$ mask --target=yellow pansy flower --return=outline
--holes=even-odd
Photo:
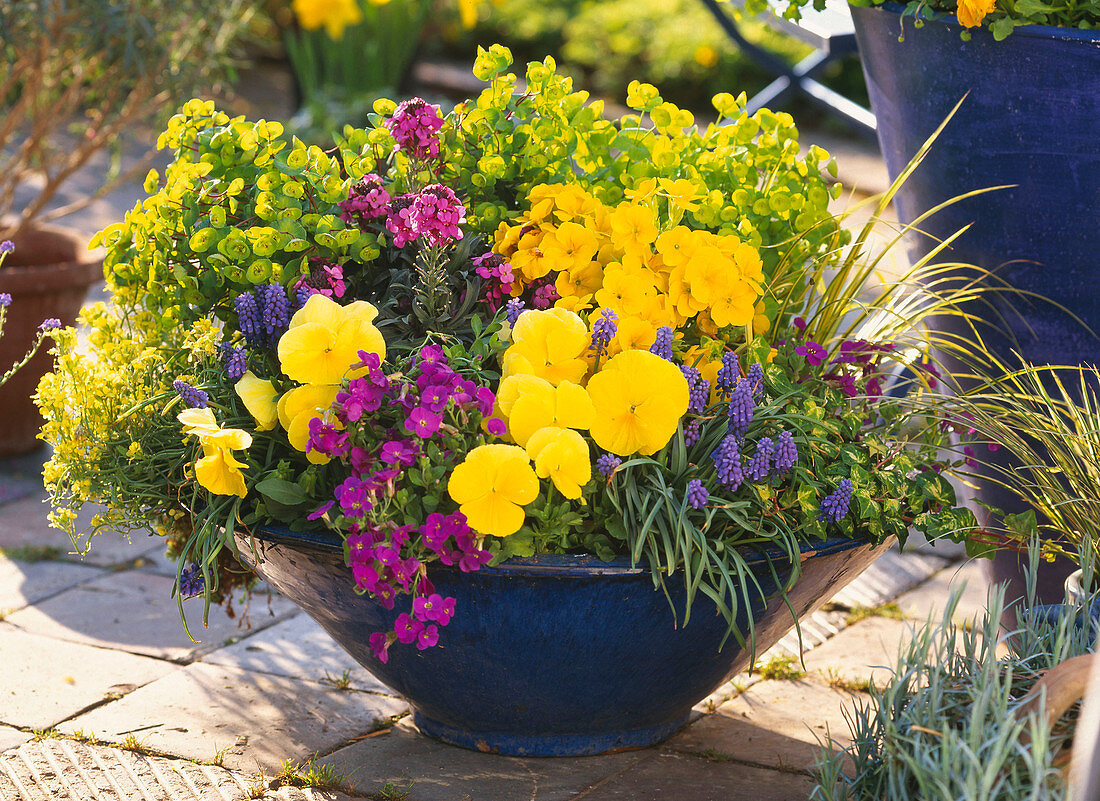
[[[733,326],[743,326],[749,324],[753,319],[755,312],[754,305],[757,295],[746,281],[740,280],[735,280],[730,282],[724,295],[714,300],[708,310],[713,321],[718,327]]]
[[[271,381],[258,378],[254,373],[248,370],[234,386],[235,393],[240,397],[246,408],[256,421],[258,430],[264,431],[273,429],[278,421],[277,400],[278,394]]]
[[[677,365],[646,351],[631,349],[611,358],[601,371],[591,377],[587,388],[596,412],[590,429],[592,437],[601,448],[620,456],[629,456],[635,453],[650,455],[664,447],[675,432],[680,419],[687,410],[689,395],[687,382]]]
[[[655,243],[655,248],[661,256],[664,263],[670,268],[684,264],[690,255],[700,244],[699,238],[695,236],[695,232],[683,225],[679,225],[660,234]]]
[[[362,13],[356,0],[293,0],[292,8],[300,24],[307,30],[316,30],[324,26],[329,36],[336,41],[341,39],[347,26],[359,23],[362,19]]]
[[[696,199],[702,194],[699,187],[689,179],[673,179],[659,178],[658,182],[661,188],[661,193],[669,199],[670,204],[686,211],[695,211],[700,205]]]
[[[278,418],[280,423],[286,431],[290,445],[299,451],[305,452],[309,438],[309,424],[312,419],[322,417],[332,405],[341,386],[334,384],[330,385],[312,384],[291,389],[280,398],[277,405]],[[315,451],[310,451],[306,457],[313,464],[325,464],[330,461],[330,457]]]
[[[624,252],[638,254],[648,250],[657,238],[659,232],[652,211],[648,206],[623,204],[615,208],[609,216],[613,240]]]
[[[599,242],[596,234],[584,226],[574,222],[564,222],[552,234],[545,237],[541,242],[540,249],[545,257],[551,261],[552,270],[563,271],[581,267],[593,261],[599,248]]]
[[[533,433],[527,444],[527,453],[534,462],[536,475],[540,478],[550,478],[561,494],[568,499],[581,498],[581,488],[591,480],[591,457],[588,444],[580,434],[573,430],[549,425]]]
[[[231,451],[247,449],[252,443],[252,436],[240,429],[223,429],[218,425],[211,408],[183,410],[176,417],[184,427],[184,433],[198,436],[204,455],[194,464],[194,473],[197,482],[212,494],[246,496],[247,492],[242,471],[247,465],[234,457]]]
[[[575,265],[570,269],[559,274],[555,283],[555,287],[560,297],[575,297],[594,294],[603,285],[604,269],[598,261],[590,261],[580,266]]]
[[[978,27],[986,16],[994,10],[995,0],[959,0],[957,7],[957,17],[961,25],[968,28]]]
[[[519,316],[512,330],[512,344],[503,356],[503,377],[515,374],[529,374],[539,376],[556,385],[564,381],[580,383],[588,368],[584,356],[589,344],[589,333],[583,321],[573,312],[559,308],[552,308],[544,311],[528,310]]]
[[[522,527],[525,516],[523,506],[535,500],[539,491],[539,482],[525,450],[519,446],[500,444],[488,444],[473,448],[462,462],[454,468],[448,481],[448,492],[466,518],[470,527],[481,534],[502,537],[515,533]]]
[[[364,301],[356,301],[344,307],[324,295],[314,293],[292,317],[287,332],[280,338],[277,350],[283,372],[292,379],[304,384],[338,384],[346,377],[357,377],[365,373],[367,369],[350,370],[351,366],[360,362],[359,351],[374,353],[384,360],[387,347],[381,333],[373,324],[378,309]]]
[[[531,375],[513,375],[502,380],[498,388],[497,397],[498,412],[507,424],[510,435],[520,446],[526,446],[531,435],[542,427],[551,426],[585,430],[590,426],[594,412],[592,402],[584,388],[572,382],[564,381],[556,387],[544,379]]]

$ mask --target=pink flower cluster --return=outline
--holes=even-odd
[[[440,145],[438,134],[444,123],[439,106],[429,104],[421,98],[412,98],[399,104],[387,125],[399,148],[412,157],[422,159],[439,157]]]
[[[372,173],[365,176],[351,188],[348,198],[337,205],[341,211],[341,218],[345,223],[357,225],[361,228],[365,228],[368,222],[387,216],[390,210],[391,196],[383,185],[383,180],[379,175]]]
[[[505,303],[510,299],[514,287],[515,277],[511,266],[503,257],[490,252],[473,259],[472,263],[478,276],[482,278],[483,297],[493,314]]]
[[[390,214],[386,221],[387,228],[394,236],[394,246],[402,247],[409,242],[423,238],[429,245],[438,246],[463,237],[461,226],[466,220],[466,211],[464,205],[450,188],[440,184],[431,184],[416,194],[399,196],[391,201]]]
[[[492,390],[465,379],[451,368],[441,346],[429,345],[421,348],[410,376],[387,376],[377,354],[361,352],[358,368],[367,367],[367,374],[351,380],[337,396],[330,421],[318,417],[311,421],[307,452],[316,451],[341,460],[350,467],[350,475],[335,489],[334,498],[308,516],[315,521],[336,508],[347,529],[347,559],[358,588],[372,594],[388,609],[392,609],[398,593],[414,595],[412,613],[399,615],[393,631],[372,634],[371,644],[376,656],[385,662],[392,642],[414,643],[422,649],[436,644],[439,625],[446,625],[453,613],[453,600],[435,597],[424,563],[413,555],[417,541],[445,565],[456,565],[463,571],[475,571],[488,562],[492,555],[478,547],[478,539],[460,512],[445,515],[433,512],[419,529],[371,521],[369,513],[381,499],[393,498],[405,469],[414,465],[425,450],[425,442],[452,429],[445,420],[449,409],[462,416],[477,410],[491,434],[502,436],[507,428],[501,420],[490,417],[496,400]]]

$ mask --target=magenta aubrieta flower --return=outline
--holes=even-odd
[[[419,619],[436,623],[446,627],[454,615],[455,611],[456,599],[452,597],[445,598],[436,592],[428,596],[415,599],[413,607],[414,615]]]
[[[336,402],[339,406],[341,419],[345,422],[358,422],[364,415],[378,410],[382,405],[385,395],[384,389],[371,381],[366,376],[350,380],[346,391],[339,392],[336,397]]]
[[[507,432],[507,425],[502,419],[491,417],[486,420],[486,429],[489,434],[498,437],[503,437]]]
[[[373,655],[384,664],[389,661],[389,656],[388,649],[390,644],[389,635],[383,632],[376,632],[371,634],[368,641]]]
[[[425,388],[420,395],[420,404],[435,413],[441,412],[446,408],[452,397],[451,387],[446,385],[434,384]]]
[[[335,496],[345,516],[357,518],[362,517],[373,507],[368,490],[362,481],[354,477],[348,477],[335,489]]]
[[[541,285],[536,284],[532,294],[532,306],[538,310],[545,310],[550,308],[560,297],[556,289],[554,282],[550,279],[546,279]]]
[[[417,646],[418,650],[424,650],[437,644],[439,635],[437,626],[433,624],[428,624],[417,634]]]
[[[335,458],[347,454],[350,447],[350,442],[348,433],[337,428],[333,424],[325,423],[321,417],[314,417],[309,422],[309,434],[306,447],[306,453],[315,452]]]
[[[426,439],[434,435],[439,429],[442,422],[442,416],[422,407],[417,407],[410,412],[404,423],[406,429],[418,437]]]
[[[440,147],[438,133],[445,122],[438,106],[429,104],[421,98],[416,97],[405,101],[398,105],[393,114],[386,124],[401,150],[415,158],[435,158],[439,155]]]
[[[396,633],[398,642],[405,644],[409,644],[416,640],[417,636],[424,628],[424,624],[417,620],[407,613],[400,613],[394,625],[394,629]]]
[[[795,349],[796,354],[802,355],[811,366],[818,366],[824,362],[828,355],[826,350],[819,344],[808,340],[804,345],[797,346]]]
[[[420,454],[420,448],[416,443],[410,440],[389,440],[381,446],[379,457],[385,463],[392,465],[411,466]]]

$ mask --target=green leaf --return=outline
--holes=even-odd
[[[307,500],[307,496],[298,484],[273,476],[269,476],[256,485],[256,490],[266,497],[286,506],[293,506],[301,504]]]

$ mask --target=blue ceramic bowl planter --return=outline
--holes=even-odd
[[[588,556],[541,556],[514,560],[470,574],[434,563],[428,570],[438,593],[457,598],[456,613],[435,647],[420,652],[412,646],[394,646],[385,665],[369,649],[369,634],[390,629],[400,609],[387,610],[368,596],[355,594],[338,536],[327,532],[300,533],[272,530],[236,535],[241,557],[315,620],[366,669],[409,700],[416,725],[425,734],[456,745],[493,753],[532,756],[574,756],[647,746],[663,740],[687,722],[692,706],[749,664],[752,655],[731,636],[719,650],[728,628],[710,600],[698,595],[687,626],[677,626],[668,600],[643,567],[632,568],[626,558],[605,563]],[[772,559],[780,583],[789,579],[792,565],[781,563],[780,553],[745,553],[764,592],[751,601],[758,653],[775,643],[794,625],[791,608],[801,619],[865,569],[884,549],[858,540],[834,538],[803,548],[800,576],[784,601],[766,560]],[[666,583],[674,604],[682,611],[685,589],[675,576]],[[737,625],[747,632],[749,614],[743,607]]]

